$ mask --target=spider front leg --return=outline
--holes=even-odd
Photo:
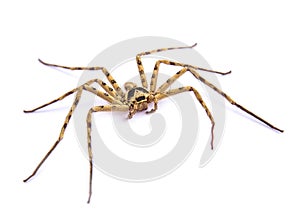
[[[108,105],[104,106],[96,106],[90,109],[87,115],[86,121],[87,125],[87,140],[88,152],[90,168],[89,185],[89,194],[87,203],[90,203],[92,192],[92,184],[93,166],[93,155],[91,141],[92,122],[92,114],[96,112],[101,112],[120,111],[128,111],[129,107],[126,105]]]
[[[148,55],[159,52],[171,50],[180,49],[192,48],[196,46],[197,44],[196,42],[194,45],[190,46],[175,47],[163,48],[156,49],[149,51],[143,52],[136,55],[136,61],[138,66],[138,70],[139,72],[142,85],[145,89],[148,89],[148,85],[146,77],[144,70],[144,68],[141,60],[141,56]],[[153,78],[157,78],[156,76]],[[154,92],[154,91],[155,90],[151,91]],[[152,79],[151,82],[152,84]]]

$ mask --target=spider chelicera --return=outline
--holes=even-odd
[[[87,142],[90,168],[89,183],[89,190],[88,203],[90,202],[92,191],[93,158],[93,154],[91,144],[91,117],[94,112],[111,111],[123,111],[128,112],[128,119],[132,118],[136,112],[145,111],[146,109],[146,113],[152,113],[156,111],[158,106],[158,102],[166,97],[185,92],[193,92],[196,98],[204,109],[211,122],[211,149],[213,149],[215,121],[210,111],[199,93],[194,87],[190,86],[181,87],[176,89],[168,89],[180,76],[187,72],[189,72],[197,79],[223,96],[228,102],[257,119],[271,128],[280,132],[284,130],[279,129],[260,117],[239,104],[237,103],[221,90],[205,79],[197,72],[197,70],[224,75],[231,73],[231,71],[227,72],[220,72],[178,62],[166,60],[160,60],[156,61],[152,75],[149,89],[141,58],[142,56],[164,51],[179,49],[194,48],[196,44],[190,46],[176,47],[156,49],[151,51],[147,51],[136,55],[136,60],[141,81],[142,86],[137,86],[137,84],[132,82],[126,82],[124,87],[125,87],[126,92],[123,91],[115,80],[105,67],[70,67],[47,63],[39,59],[41,63],[47,66],[57,67],[72,70],[101,70],[109,81],[112,87],[108,86],[105,82],[99,79],[93,79],[78,87],[66,93],[60,97],[52,101],[31,110],[24,110],[25,113],[31,113],[63,99],[68,96],[76,92],[76,97],[67,115],[58,138],[52,147],[47,153],[30,176],[23,181],[26,182],[34,176],[44,162],[63,138],[65,130],[76,107],[81,97],[83,90],[90,92],[107,101],[110,105],[100,106],[94,106],[88,111],[86,120],[87,126]],[[181,69],[160,86],[157,88],[157,81],[160,64],[163,64],[182,67]],[[106,93],[99,90],[91,85],[96,83],[99,84]],[[149,104],[153,103],[153,107],[151,110],[147,110]]]

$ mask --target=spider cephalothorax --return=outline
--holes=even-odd
[[[148,109],[148,104],[154,102],[154,107],[155,108],[150,111],[146,111],[146,113],[150,113],[155,111],[157,108],[157,101],[154,93],[151,93],[146,89],[142,87],[137,87],[136,83],[130,82],[126,82],[125,84],[125,88],[127,91],[125,96],[127,105],[129,106],[129,112],[128,117],[129,119],[133,117],[133,116],[136,112],[143,111]]]
[[[176,47],[155,49],[155,50],[143,52],[136,55],[136,60],[141,81],[142,86],[137,86],[137,84],[130,82],[125,83],[125,94],[105,67],[70,67],[46,63],[40,60],[39,61],[44,65],[73,70],[101,70],[109,81],[112,87],[108,86],[105,82],[99,79],[93,79],[78,87],[66,93],[60,97],[52,101],[31,110],[23,111],[26,113],[33,112],[61,100],[70,95],[76,92],[77,93],[74,101],[67,115],[59,136],[57,140],[49,151],[44,157],[30,176],[25,179],[24,182],[28,181],[33,176],[34,176],[40,167],[56,147],[63,138],[65,130],[76,107],[80,99],[83,90],[94,94],[105,100],[109,103],[108,105],[91,107],[87,115],[86,121],[87,123],[87,144],[89,157],[90,171],[88,204],[90,201],[92,189],[93,155],[91,141],[91,126],[92,122],[91,117],[93,113],[107,111],[129,111],[128,118],[132,118],[135,113],[139,111],[143,111],[148,109],[148,104],[153,103],[153,107],[150,111],[146,111],[146,113],[151,113],[157,110],[157,102],[167,97],[186,92],[192,92],[200,104],[204,109],[211,122],[211,149],[213,149],[214,129],[215,121],[209,109],[206,105],[199,92],[193,86],[187,86],[174,89],[170,89],[171,85],[186,72],[190,72],[197,79],[224,97],[229,102],[248,114],[262,122],[271,128],[283,133],[283,131],[237,103],[221,90],[205,79],[196,71],[198,70],[225,75],[231,73],[229,72],[223,73],[178,62],[166,60],[158,60],[155,64],[149,87],[148,85],[141,58],[142,56],[164,51],[178,49],[193,48],[196,44],[190,46]],[[156,88],[157,81],[160,64],[164,64],[168,65],[181,67],[181,69],[164,83],[160,87]],[[104,89],[105,93],[91,86],[91,85],[95,83],[99,84]]]

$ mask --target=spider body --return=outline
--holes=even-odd
[[[44,162],[64,137],[64,133],[72,115],[80,100],[83,91],[87,91],[103,99],[109,103],[106,105],[91,107],[87,114],[86,120],[87,130],[87,143],[89,158],[90,169],[89,180],[89,192],[88,203],[90,202],[92,190],[93,156],[91,141],[92,119],[92,114],[96,112],[115,111],[123,111],[128,112],[128,119],[132,118],[135,113],[146,110],[146,113],[151,113],[157,110],[159,101],[169,96],[187,92],[192,92],[199,103],[202,106],[211,122],[211,149],[213,149],[214,131],[215,121],[209,109],[206,105],[199,92],[193,86],[187,86],[174,89],[169,89],[172,84],[185,73],[188,72],[201,82],[211,88],[217,93],[221,95],[230,103],[263,123],[271,128],[280,132],[284,131],[276,127],[236,102],[232,98],[205,79],[196,71],[199,70],[224,75],[231,73],[230,71],[224,73],[174,61],[162,60],[158,60],[155,64],[149,87],[144,70],[144,68],[142,63],[141,56],[152,54],[158,52],[179,49],[193,48],[196,44],[190,46],[176,47],[155,49],[155,50],[143,52],[136,55],[136,60],[142,86],[138,86],[136,83],[130,82],[126,82],[124,87],[125,87],[126,92],[123,91],[115,80],[105,67],[70,67],[46,63],[40,60],[41,63],[48,66],[57,67],[72,70],[99,70],[103,72],[112,87],[111,87],[103,81],[98,79],[93,79],[55,99],[45,104],[31,110],[26,110],[25,113],[33,112],[63,99],[71,94],[76,93],[75,99],[66,117],[58,138],[54,144],[40,162],[31,175],[24,180],[25,183],[34,176]],[[165,64],[171,66],[177,66],[182,68],[178,72],[165,81],[162,85],[157,88],[157,80],[160,64]],[[94,83],[98,84],[106,93],[91,86]],[[147,111],[148,106],[153,103],[153,108]]]

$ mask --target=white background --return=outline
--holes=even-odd
[[[216,214],[222,213],[239,214],[299,214],[300,182],[299,173],[300,154],[299,139],[297,133],[299,121],[299,103],[297,103],[299,88],[299,57],[300,43],[299,22],[300,16],[297,1],[211,1],[207,2],[186,0],[179,3],[163,1],[111,1],[104,3],[89,1],[56,1],[12,1],[0,4],[1,38],[0,42],[1,68],[1,147],[0,154],[1,176],[1,214],[58,214],[75,212],[82,214]],[[42,168],[37,177],[25,184],[22,181],[32,170],[57,137],[71,99],[52,107],[59,110],[25,115],[21,110],[39,105],[75,87],[80,74],[67,72],[63,73],[43,66],[37,62],[37,58],[66,65],[87,65],[93,57],[105,48],[117,42],[134,37],[153,35],[169,37],[191,44],[198,42],[197,49],[215,70],[233,70],[230,76],[220,77],[223,89],[239,102],[285,130],[282,135],[244,116],[228,105],[226,128],[222,144],[213,160],[203,168],[198,168],[201,152],[197,146],[190,158],[176,171],[163,179],[147,183],[131,183],[115,180],[95,170],[92,203],[86,205],[88,185],[88,163],[82,154],[75,137],[74,129],[70,126],[62,143]],[[209,123],[203,111],[199,111],[199,117]]]

